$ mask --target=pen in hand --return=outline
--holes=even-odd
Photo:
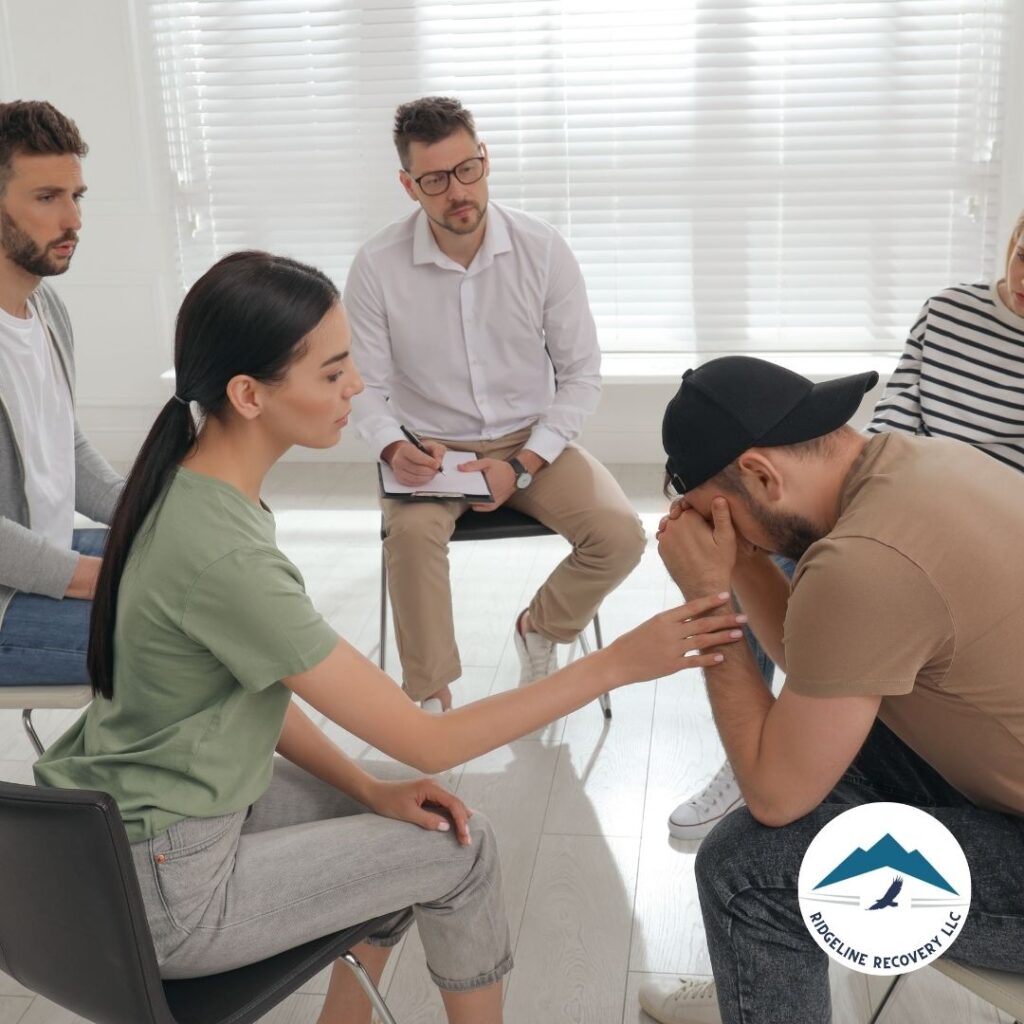
[[[408,441],[421,452],[433,460],[433,454],[427,449],[420,438],[405,426],[400,423],[399,428]]]
[[[400,443],[395,453],[392,468],[397,471],[399,481],[405,485],[422,484],[432,479],[443,467],[442,457],[445,453],[444,446],[435,442],[425,443],[414,433],[402,424],[399,429],[411,445],[429,460],[426,464],[406,449],[403,451]]]

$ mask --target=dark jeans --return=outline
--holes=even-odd
[[[18,593],[11,600],[0,628],[0,685],[76,684],[89,682],[85,664],[92,601],[67,598],[59,600],[36,594]],[[79,553],[92,556],[102,556],[108,530],[104,529],[74,530],[72,548]]]
[[[950,953],[952,961],[1024,973],[1024,818],[983,810],[972,803],[877,721],[856,759],[825,802],[802,819],[780,829],[761,826],[744,807],[727,816],[703,842],[696,859],[697,883],[723,1024],[774,1024],[784,1021],[818,1024],[831,1020],[827,955],[814,943],[801,918],[797,896],[798,873],[805,850],[822,827],[852,805],[883,801],[901,802],[923,809],[943,823],[961,844],[972,872],[972,905],[962,931]]]

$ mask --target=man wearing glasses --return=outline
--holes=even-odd
[[[473,507],[486,512],[506,504],[535,517],[570,540],[572,550],[516,619],[513,633],[524,683],[543,677],[557,669],[556,643],[570,643],[592,618],[601,601],[638,563],[646,540],[639,520],[610,472],[573,442],[600,397],[600,351],[580,269],[567,244],[551,226],[531,216],[488,201],[489,160],[486,146],[478,140],[472,115],[455,99],[429,96],[398,107],[393,135],[401,164],[400,182],[419,210],[375,235],[355,256],[344,296],[353,331],[353,351],[367,388],[352,407],[356,429],[404,485],[428,487],[447,449],[476,452],[479,458],[466,467],[485,472],[495,503]],[[382,502],[387,534],[385,549],[404,687],[410,696],[436,712],[451,706],[450,684],[462,674],[453,626],[446,545],[466,502]],[[405,438],[403,426],[424,440],[421,449]]]

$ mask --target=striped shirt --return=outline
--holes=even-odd
[[[891,430],[926,436],[939,436],[965,441],[1008,465],[1024,471],[1024,319],[1007,308],[998,296],[995,283],[951,286],[928,300],[910,331],[904,351],[867,428],[871,434]]]

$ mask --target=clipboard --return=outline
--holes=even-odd
[[[478,457],[474,452],[447,451],[444,457],[441,470],[426,485],[410,486],[399,483],[389,465],[378,461],[379,488],[381,497],[400,500],[450,500],[467,501],[474,504],[492,503],[494,498],[484,474],[480,471],[460,472],[458,466],[466,462],[475,461]]]

